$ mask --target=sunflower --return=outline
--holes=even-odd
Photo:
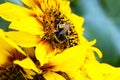
[[[85,39],[87,38],[84,38],[83,33],[84,29],[82,27],[83,21],[84,23],[84,18],[78,16],[71,12],[70,5],[70,1],[66,0],[21,0],[24,4],[26,6],[22,6],[15,4],[7,2],[0,5],[0,16],[4,19],[11,22],[11,23],[8,28],[12,29],[12,31],[6,32],[2,32],[5,37],[0,39],[2,43],[3,42],[7,40],[3,46],[9,42],[8,39],[10,39],[18,44],[25,52],[30,57],[27,57],[24,53],[25,58],[18,58],[21,57],[16,55],[19,54],[19,53],[23,55],[24,52],[19,49],[18,47],[14,46],[17,51],[15,53],[12,49],[13,52],[7,52],[11,55],[15,55],[10,64],[6,64],[7,60],[7,56],[12,57],[3,53],[6,55],[0,54],[2,57],[3,55],[3,61],[0,62],[2,67],[1,69],[2,71],[4,67],[6,71],[7,65],[14,65],[16,67],[12,66],[13,69],[18,69],[15,65],[20,66],[20,74],[23,70],[29,73],[28,74],[30,75],[21,74],[19,75],[23,75],[28,78],[33,78],[33,80],[41,79],[52,80],[115,80],[119,79],[119,75],[117,75],[119,72],[119,67],[118,69],[107,64],[102,63],[102,64],[97,61],[94,55],[94,52],[97,52],[100,57],[102,57],[102,52],[101,54],[100,50],[93,46],[95,44],[96,40],[90,42]],[[5,49],[9,49],[9,47],[2,48],[1,46],[1,51],[6,51]],[[106,72],[105,68],[109,68]],[[34,74],[34,77],[31,77],[32,74]],[[37,73],[36,76],[33,71]],[[28,66],[28,62],[30,65],[32,66]],[[31,70],[29,71],[31,72],[27,71],[27,70]],[[9,70],[8,67],[7,70]],[[31,69],[33,70],[32,72]]]
[[[33,70],[37,71],[38,73],[39,71],[36,67],[35,65],[29,57],[27,57],[27,56],[23,51],[22,49],[18,47],[16,43],[15,43],[11,40],[7,38],[3,35],[1,29],[0,31],[0,60],[1,58],[0,63],[0,80],[9,80],[7,79],[11,80],[15,80],[13,79],[20,80],[26,80],[27,78],[29,79],[33,79],[32,75],[35,75],[35,72]],[[27,59],[27,62],[32,66],[27,65],[23,67],[25,68],[19,66],[18,64],[17,66],[16,60],[17,60],[21,61],[25,63],[26,61]]]
[[[46,43],[50,44],[50,49],[47,50],[56,51],[56,53],[59,53],[63,51],[68,48],[78,45],[79,45],[81,40],[80,37],[83,33],[84,29],[82,27],[83,21],[84,23],[84,18],[78,16],[71,12],[70,5],[70,1],[66,0],[27,0],[20,0],[27,6],[22,6],[7,2],[0,5],[0,16],[6,20],[11,22],[10,26],[8,27],[14,30],[16,31],[14,31],[8,32],[7,37],[11,38],[13,40],[18,44],[24,47],[33,47],[45,42]]]
[[[35,63],[37,67],[38,68],[42,71],[39,75],[39,76],[42,75],[45,79],[46,80],[78,80],[82,79],[83,76],[80,70],[81,66],[85,63],[86,57],[91,46],[92,46],[91,43],[93,44],[95,41],[88,43],[90,42],[83,41],[87,43],[85,44],[83,44],[75,46],[65,50],[61,53],[56,55],[50,54],[46,54],[46,52],[45,52],[47,48],[46,46],[42,46],[43,44],[39,44],[39,48],[38,46],[35,51],[35,56],[38,61],[35,62]],[[15,62],[22,67],[24,67],[24,65],[20,63],[22,63],[22,62],[18,60],[18,61]],[[45,44],[43,45],[48,45],[48,43],[43,43]],[[97,51],[100,55],[102,53],[100,53]],[[91,49],[93,50],[92,47]]]

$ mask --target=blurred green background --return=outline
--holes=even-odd
[[[71,3],[72,11],[77,14],[84,17],[85,18],[85,22],[83,26],[84,26],[85,30],[85,34],[84,34],[89,41],[90,41],[96,38],[97,42],[95,46],[99,48],[102,52],[103,54],[103,58],[101,59],[98,58],[99,61],[102,62],[108,63],[114,66],[120,66],[120,0],[71,0]],[[0,18],[0,27],[7,31],[8,30],[7,27],[9,24],[9,22],[7,22]],[[0,3],[5,3],[3,2],[8,1],[22,5],[22,3],[18,0],[0,0]]]

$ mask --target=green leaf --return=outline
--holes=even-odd
[[[117,27],[119,27],[119,30],[120,28],[119,26],[120,26],[120,8],[119,10],[120,6],[120,0],[101,0],[101,3],[105,11],[109,16],[113,21],[114,19],[115,24],[119,25]]]
[[[6,0],[4,1],[10,2],[21,5],[22,5],[24,4],[20,1],[22,0]]]
[[[4,31],[8,31],[8,27],[10,23],[11,22],[6,21],[1,18],[0,19],[0,29],[1,27]]]
[[[4,0],[0,0],[0,4],[6,2]]]

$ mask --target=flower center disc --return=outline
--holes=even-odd
[[[21,69],[23,71],[21,67],[17,65],[9,65],[11,66],[7,66],[6,69],[4,69],[0,70],[0,80],[26,80],[23,75],[22,76]]]
[[[64,49],[72,47],[79,44],[79,41],[77,31],[76,33],[75,28],[74,26],[66,16],[59,11],[55,9],[51,8],[52,9],[47,10],[46,14],[44,15],[43,24],[44,25],[43,29],[45,33],[45,34],[42,39],[42,40],[46,40],[55,48],[63,49],[64,51]]]

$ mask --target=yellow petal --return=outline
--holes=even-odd
[[[90,45],[94,45],[96,43],[96,39],[92,40],[90,43],[89,41]]]
[[[45,1],[45,5],[48,7],[53,6],[56,8],[57,4],[57,1],[55,0],[47,0],[49,1]]]
[[[101,59],[102,57],[102,52],[97,48],[93,46],[96,42],[96,39],[94,39],[94,40],[89,42],[84,36],[80,36],[80,44],[85,45],[89,45],[87,46],[88,48],[88,54],[87,54],[90,59],[90,56],[92,60],[92,58],[96,60],[95,55],[94,57],[94,52],[96,52]]]
[[[71,14],[70,1],[66,0],[60,0],[62,1],[59,0],[60,3],[58,5],[58,9],[60,7],[60,9],[64,15],[65,13],[66,17],[67,15]],[[59,5],[60,5],[61,6],[59,6]]]
[[[33,17],[28,17],[24,18],[21,18],[17,20],[12,22],[9,27],[9,28],[22,31],[27,32],[38,35],[42,35],[43,33],[43,28],[42,24]]]
[[[35,51],[35,55],[37,59],[38,60],[39,60],[41,66],[42,66],[46,63],[49,61],[47,60],[55,54],[50,52],[53,50],[51,49],[49,44],[46,42],[42,42],[38,45],[37,46]]]
[[[12,59],[11,61],[8,61],[9,58],[16,59],[23,59],[24,58],[26,54],[22,51],[22,49],[17,46],[17,44],[12,41],[4,36],[5,35],[1,35],[2,34],[3,34],[0,29],[0,59],[1,59],[0,62],[0,66],[2,66],[3,65],[4,67],[4,63],[6,65],[11,64]]]
[[[23,72],[23,76],[29,79],[33,79],[33,76],[37,74],[36,73],[29,69],[22,69],[25,71],[25,75]]]
[[[26,54],[27,55],[32,59],[36,58],[35,57],[35,48],[33,47],[24,47],[23,49]]]
[[[77,30],[78,35],[79,35],[83,34],[84,28],[83,30],[83,26],[82,28],[84,22],[84,18],[79,16],[77,16],[77,15],[72,13],[70,17],[72,17],[70,19],[74,25],[75,27],[76,32]]]
[[[11,47],[16,49],[24,55],[26,55],[22,49],[18,47],[18,45],[12,40],[6,37],[4,36],[6,36],[4,32],[0,29],[0,35],[1,33],[0,38],[1,38],[6,41],[8,45],[13,46]],[[3,42],[3,44],[4,44],[4,43]],[[5,42],[5,44],[6,44],[6,43]],[[8,49],[9,49],[9,48],[8,47]]]
[[[82,71],[86,74],[89,79],[94,80],[103,80],[102,68],[100,67],[100,63],[96,61],[91,60],[87,60],[85,64],[81,66],[84,66],[82,67],[81,67],[81,71]]]
[[[54,71],[64,71],[62,72],[73,69],[77,69],[80,68],[80,67],[84,61],[84,60],[86,56],[86,50],[87,52],[86,47],[87,46],[81,45],[79,45],[68,49],[64,51],[62,51],[64,52],[53,57],[49,60],[49,63],[55,67],[51,69]]]
[[[100,66],[103,71],[103,73],[108,74],[116,74],[114,73],[118,74],[120,71],[120,67],[114,67],[106,63],[101,63]],[[119,75],[120,75],[120,74],[119,73]]]
[[[30,12],[27,8],[14,4],[7,2],[0,5],[0,16],[5,19],[9,21],[17,20],[21,18],[30,16]]]
[[[81,69],[73,69],[75,70],[71,70],[64,72],[69,76],[70,80],[88,80],[86,77],[86,75],[83,75],[82,71],[79,70]]]
[[[95,47],[91,47],[91,49],[97,53],[100,58],[102,58],[102,53],[99,49]]]
[[[37,73],[41,73],[41,72],[36,66],[33,61],[29,58],[26,58],[22,60],[21,61],[17,60],[14,61],[15,64],[17,64],[23,68],[27,69],[31,69],[37,72]]]
[[[19,45],[23,47],[32,47],[36,46],[39,42],[41,38],[39,36],[28,33],[19,31],[11,31],[9,32],[5,32],[6,36],[14,41]]]
[[[41,7],[39,7],[35,5],[32,9],[34,14],[38,16],[40,20],[41,16],[45,15],[44,14],[40,8]]]
[[[6,64],[7,61],[8,63],[8,58],[10,55],[8,51],[9,50],[13,49],[12,48],[9,44],[8,46],[8,43],[0,37],[0,60],[1,58],[0,63],[0,67],[4,65],[2,64]]]
[[[48,71],[48,72],[43,75],[46,80],[66,80],[64,77],[56,73]]]
[[[108,64],[104,63],[100,64],[100,66],[102,70],[104,78],[104,80],[119,80],[120,78],[120,67],[114,67]]]
[[[90,47],[91,49],[92,50],[97,53],[100,58],[102,58],[102,53],[98,48],[94,47]],[[89,43],[90,46],[92,46],[96,43],[96,39],[90,42]]]
[[[82,27],[84,22],[84,18],[73,13],[71,15],[71,19],[75,25],[75,26],[77,29],[81,29],[81,27]]]
[[[34,7],[32,6],[36,5],[35,2],[35,0],[21,0],[23,3],[30,7]]]

